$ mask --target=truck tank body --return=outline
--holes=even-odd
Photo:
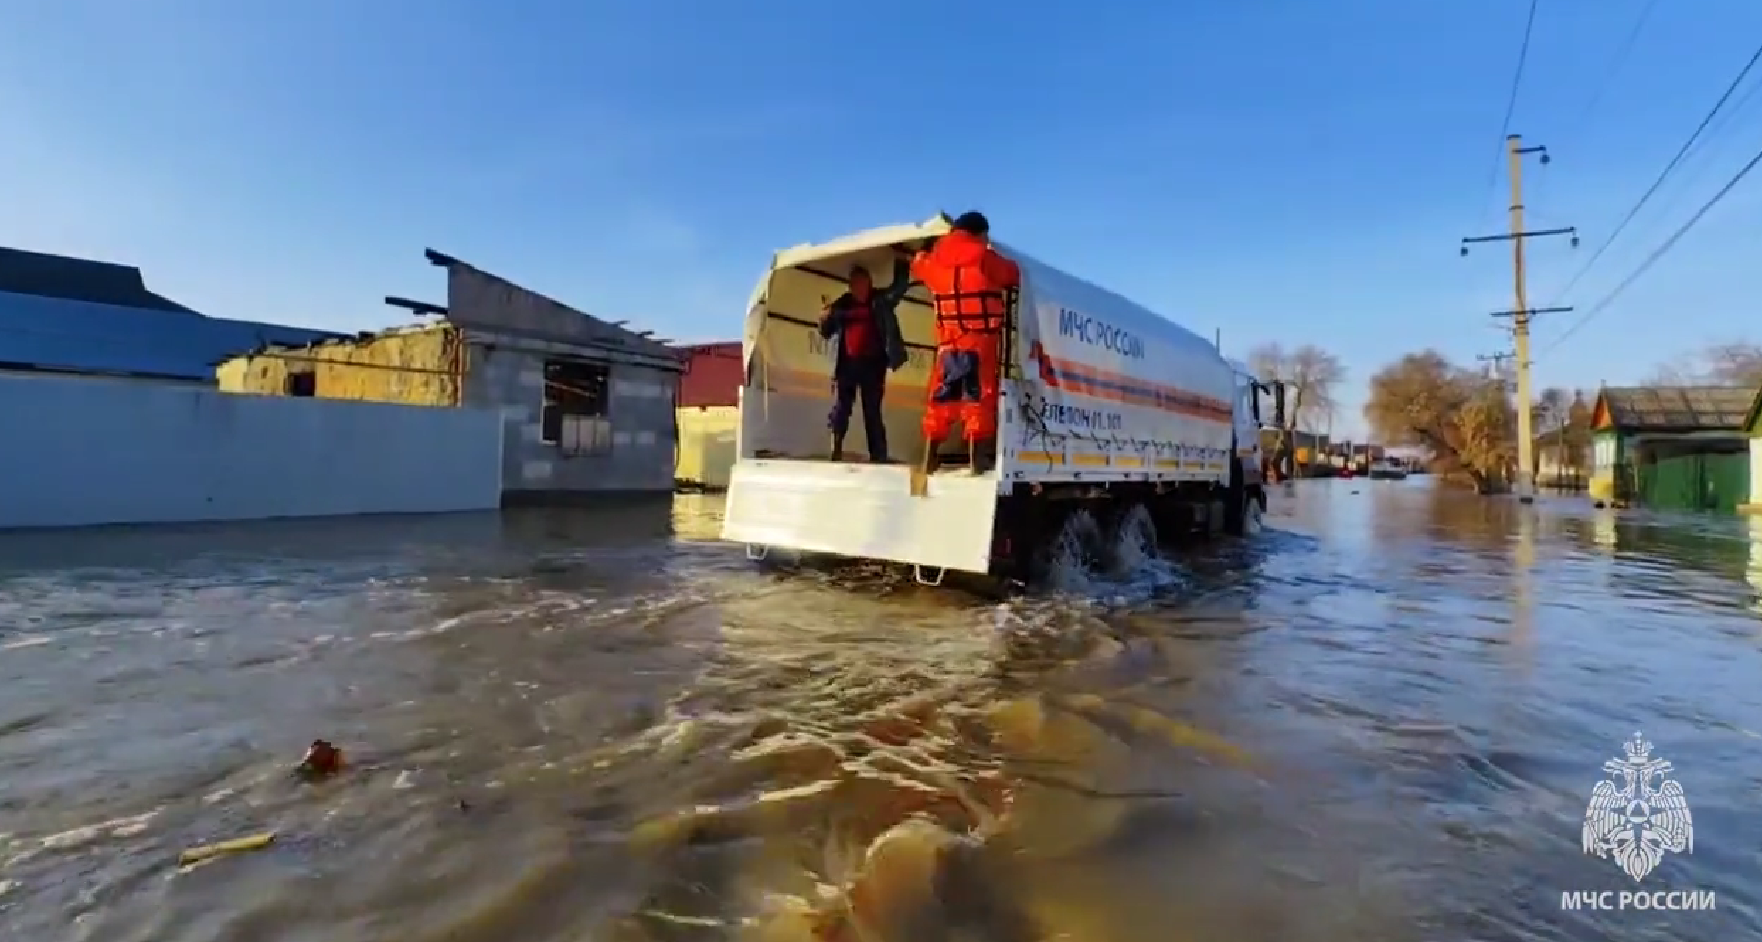
[[[1017,430],[1012,454],[1006,439],[1006,472],[1028,481],[1113,480],[1228,481],[1239,393],[1235,370],[1211,342],[1125,298],[1000,245],[1024,269],[1016,347],[1020,379],[1014,383],[1015,408],[1003,410]]]

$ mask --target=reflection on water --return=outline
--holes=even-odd
[[[1617,526],[1618,513],[1612,509],[1605,512],[1596,513],[1593,518],[1593,526],[1594,538],[1596,545],[1607,550],[1614,551],[1619,548],[1620,535]]]
[[[1515,603],[1512,618],[1512,644],[1515,659],[1527,662],[1534,652],[1536,601],[1533,582],[1537,558],[1537,531],[1539,524],[1537,514],[1519,504],[1516,508],[1516,531],[1513,549]]]
[[[1557,517],[1562,532],[1595,545],[1620,566],[1627,583],[1669,595],[1678,579],[1716,578],[1722,587],[1728,580],[1748,580],[1762,532],[1755,517],[1725,517],[1707,514],[1670,514],[1633,510],[1592,510],[1577,508],[1575,512]],[[1726,599],[1728,604],[1744,604],[1735,596]]]
[[[1751,610],[1762,616],[1762,514],[1745,518],[1749,539],[1749,552],[1745,578],[1753,592]],[[1762,625],[1758,625],[1759,633],[1762,633]]]
[[[1028,598],[1001,604],[930,589],[876,566],[760,571],[719,541],[719,498],[588,511],[0,537],[0,938],[138,940],[876,939],[1117,940],[1723,939],[1757,937],[1762,633],[1762,532],[1755,521],[1658,518],[1546,497],[1531,507],[1444,491],[1415,480],[1303,482],[1280,491],[1264,537],[1180,557],[1088,599]],[[1646,885],[1717,892],[1713,913],[1561,912],[1561,892],[1629,888],[1617,867],[1581,853],[1578,834],[1592,783],[1637,728],[1678,768],[1700,831],[1693,853],[1668,857]],[[179,872],[168,862],[186,845],[266,829],[280,834],[272,849]],[[335,783],[302,787],[285,770],[318,735],[344,743],[357,767]]]

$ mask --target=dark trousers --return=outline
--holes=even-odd
[[[982,395],[980,358],[978,352],[967,350],[944,350],[939,354],[940,374],[931,398],[936,403],[982,402]]]
[[[855,402],[860,395],[864,428],[870,460],[883,460],[889,456],[882,408],[887,372],[885,357],[863,357],[859,358],[841,358],[834,376],[835,401],[828,419],[837,446],[842,447],[843,438],[847,432]]]

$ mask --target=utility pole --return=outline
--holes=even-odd
[[[1575,249],[1579,241],[1575,227],[1525,231],[1521,181],[1523,156],[1538,153],[1544,166],[1551,160],[1544,145],[1523,147],[1520,135],[1512,134],[1507,137],[1511,198],[1509,230],[1507,234],[1463,238],[1460,254],[1467,256],[1469,244],[1509,240],[1513,245],[1514,309],[1493,315],[1512,317],[1516,367],[1518,462],[1516,487],[1519,500],[1525,502],[1533,501],[1533,434],[1531,408],[1532,398],[1530,340],[1530,324],[1536,314],[1567,310],[1571,308],[1532,309],[1528,306],[1524,245],[1524,239],[1568,234]]]
[[[1509,352],[1502,352],[1486,355],[1479,355],[1476,359],[1481,362],[1488,364],[1488,372],[1490,377],[1498,380],[1502,385],[1508,381],[1508,376],[1506,370],[1506,364],[1514,358],[1516,354]]]

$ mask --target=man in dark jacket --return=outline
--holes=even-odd
[[[850,270],[848,291],[829,304],[818,326],[822,337],[830,340],[835,398],[829,419],[833,460],[842,460],[843,444],[855,402],[860,397],[870,462],[880,463],[890,461],[882,407],[887,373],[905,366],[908,356],[895,310],[913,283],[908,261],[896,261],[892,283],[884,289],[874,289],[870,273],[860,264]]]

